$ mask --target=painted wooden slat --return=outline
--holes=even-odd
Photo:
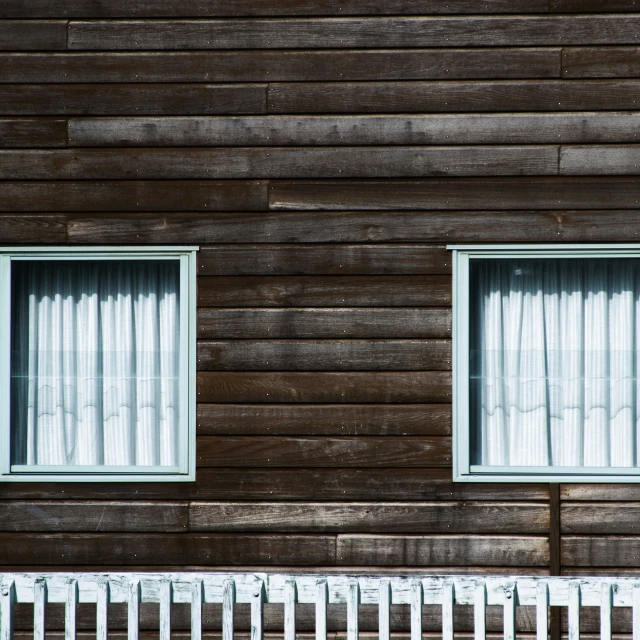
[[[419,580],[412,581],[411,590],[411,614],[411,625],[410,629],[411,633],[411,640],[422,640],[422,619],[423,589],[422,584]]]
[[[358,580],[351,580],[348,585],[347,616],[347,640],[359,640],[359,615],[360,593],[360,586]]]
[[[634,584],[632,588],[632,628],[633,640],[640,640],[640,584]]]
[[[233,640],[234,636],[234,613],[236,597],[235,581],[232,578],[225,581],[223,589],[222,612],[222,640]]]
[[[446,581],[442,586],[441,606],[442,614],[442,634],[443,640],[454,640],[454,621],[453,617],[454,611],[454,600],[455,596],[454,587],[454,583],[450,581]]]
[[[569,640],[580,640],[580,617],[581,595],[581,586],[579,582],[574,581],[569,583],[568,621],[568,628]]]
[[[611,640],[612,636],[612,621],[613,587],[611,583],[605,582],[602,584],[600,614],[600,640]]]
[[[110,598],[110,591],[108,579],[101,579],[97,585],[96,621],[96,640],[108,640],[108,606]]]
[[[204,595],[203,585],[201,580],[195,579],[192,584],[191,613],[191,640],[202,640],[202,607]]]
[[[76,579],[69,580],[65,610],[65,640],[76,640],[76,624],[77,614],[78,592],[78,583]]]
[[[476,587],[474,595],[474,640],[486,640],[486,606],[487,600],[486,585],[481,581]]]
[[[16,598],[16,592],[13,578],[2,582],[0,594],[0,640],[13,640],[14,610],[13,604]]]
[[[132,578],[129,586],[128,603],[128,640],[139,640],[140,603],[141,597],[141,591],[139,578]]]
[[[517,593],[515,584],[510,584],[505,589],[504,598],[504,610],[503,614],[504,618],[503,622],[504,628],[504,632],[503,634],[504,640],[515,640],[516,634],[516,609]]]
[[[327,581],[323,579],[316,581],[315,590],[315,636],[316,640],[327,640],[327,614],[328,590]]]
[[[39,578],[34,583],[34,617],[33,634],[34,640],[45,640],[45,630],[46,626],[45,617],[47,597],[47,589],[46,580]],[[99,640],[103,640],[101,637]]]
[[[391,583],[389,579],[381,579],[379,586],[379,601],[378,605],[379,623],[379,640],[390,640],[390,607],[392,599]]]
[[[549,612],[548,608],[549,604],[549,590],[546,582],[540,582],[537,586],[536,619],[536,640],[548,640],[548,635],[549,627],[548,618]]]
[[[263,614],[264,590],[264,582],[261,580],[256,580],[253,586],[253,589],[251,603],[251,640],[263,640],[264,636]]]
[[[296,606],[297,598],[296,583],[294,579],[290,579],[285,584],[284,619],[284,640],[296,640]]]
[[[171,640],[171,614],[172,592],[172,583],[169,581],[162,581],[160,588],[160,640]]]

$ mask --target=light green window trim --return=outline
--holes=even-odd
[[[100,246],[94,247],[0,247],[0,482],[191,482],[195,480],[196,402],[196,261],[198,246]],[[27,260],[31,261],[136,260],[169,260],[178,262],[180,290],[179,303],[179,392],[178,457],[176,466],[55,466],[11,464],[11,315],[12,301],[11,288],[12,264]]]
[[[470,318],[471,310],[470,267],[476,259],[492,259],[496,260],[530,258],[562,259],[583,258],[594,259],[631,258],[640,259],[640,244],[577,244],[485,245],[464,244],[446,246],[452,253],[453,278],[452,351],[453,375],[453,434],[453,480],[457,482],[529,482],[533,483],[552,482],[575,483],[640,483],[640,467],[528,466],[493,466],[472,464],[471,439],[471,416],[474,409],[471,405],[470,382],[471,335]]]

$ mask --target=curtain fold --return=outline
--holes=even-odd
[[[640,261],[625,259],[495,259],[474,261],[472,282],[475,310],[471,317],[472,391],[479,400],[475,421],[476,437],[476,464],[495,466],[560,466],[633,467],[639,464],[637,431],[639,427],[637,354],[640,347]]]
[[[173,466],[178,464],[179,352],[179,266],[177,261],[27,261],[14,263],[12,270],[12,463],[34,465],[151,466]]]

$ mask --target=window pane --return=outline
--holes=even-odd
[[[470,379],[472,440],[472,464],[497,466],[639,467],[638,432],[640,421],[638,377],[638,351],[640,347],[640,261],[635,259],[519,259],[480,259],[471,261]]]
[[[179,260],[37,261],[12,262],[12,372],[11,395],[12,463],[32,465],[153,466],[174,466],[178,464],[179,390]]]

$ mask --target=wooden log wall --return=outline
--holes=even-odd
[[[195,484],[0,484],[0,564],[7,569],[231,568],[281,570],[638,575],[640,568],[640,485],[575,485],[461,484],[451,483],[451,265],[446,242],[630,242],[640,236],[640,1],[620,0],[1,0],[0,13],[0,244],[198,244],[198,470]],[[282,630],[282,611],[267,613],[267,631]],[[312,611],[300,606],[299,630],[312,631]],[[344,629],[345,610],[337,606],[329,628]],[[464,631],[474,628],[470,613],[460,612],[455,624]],[[534,616],[520,611],[519,630],[533,631]],[[362,630],[375,630],[375,613],[363,611]],[[621,612],[613,630],[629,630],[630,620]],[[174,615],[175,628],[188,628],[188,613]],[[407,628],[409,613],[398,612],[394,628]],[[489,630],[501,629],[500,612],[490,615]],[[425,615],[425,631],[437,632],[439,622]],[[587,631],[599,628],[596,614],[582,625]],[[238,609],[239,625],[248,628],[248,612]]]

